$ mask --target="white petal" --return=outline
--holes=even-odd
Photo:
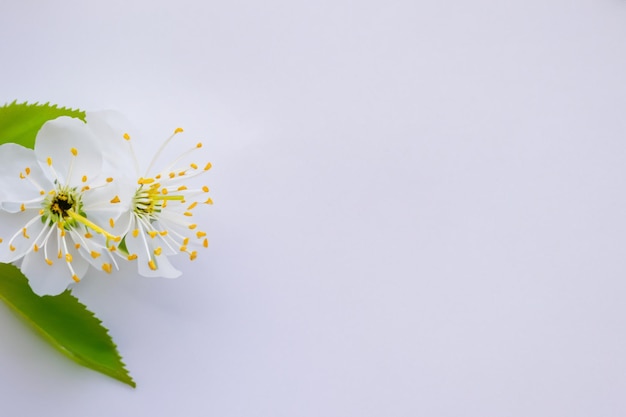
[[[65,259],[59,259],[55,256],[58,251],[57,239],[53,237],[48,242],[47,250],[49,255],[54,253],[53,261],[53,265],[48,265],[45,261],[44,256],[42,251],[36,252],[32,252],[25,256],[21,266],[22,273],[28,278],[31,287],[36,294],[41,295],[56,295],[64,291],[69,284],[73,283],[72,275]],[[80,257],[74,247],[68,242],[69,253],[73,255],[72,267],[79,278],[85,275],[88,268],[88,263]]]
[[[0,237],[2,240],[0,244],[0,261],[5,263],[12,262],[22,257],[33,248],[35,240],[44,226],[41,221],[37,210],[27,210],[19,213],[8,213],[0,211]],[[30,221],[31,225],[26,228],[26,232],[23,230]]]
[[[26,201],[31,200],[39,196],[42,189],[46,192],[52,189],[52,185],[41,169],[37,161],[35,154],[32,150],[13,143],[0,145],[0,185],[0,201]],[[26,168],[30,168],[30,181],[26,176],[25,172]],[[23,173],[25,178],[20,178],[20,173]],[[36,184],[40,184],[38,188]]]
[[[130,150],[129,142],[123,138],[125,134],[133,135],[134,128],[120,113],[113,111],[101,111],[97,112],[86,112],[87,125],[97,137],[101,140],[104,163],[110,167],[113,172],[125,174],[135,179],[139,176],[138,168]]]
[[[137,237],[133,237],[132,228],[125,238],[126,246],[129,253],[138,255],[138,259],[134,262],[138,262],[138,271],[140,275],[147,277],[153,277],[176,278],[180,276],[181,272],[175,269],[170,262],[165,254],[158,256],[153,255],[155,249],[161,242],[160,237],[151,238],[141,229]],[[149,267],[148,263],[151,258],[155,260],[157,269],[153,270]],[[133,228],[137,225],[134,223]]]
[[[50,179],[54,180],[56,176],[63,185],[80,185],[84,175],[89,179],[95,178],[101,173],[102,165],[102,157],[98,140],[90,129],[79,119],[67,117],[60,117],[45,123],[37,134],[34,151],[38,161],[44,170],[49,170],[48,157],[52,162],[53,171],[50,175]],[[72,153],[76,151],[76,156]]]

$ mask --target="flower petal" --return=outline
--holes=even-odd
[[[53,264],[50,265],[46,262],[42,251],[36,252],[31,252],[24,257],[21,267],[22,273],[28,278],[30,286],[37,295],[56,295],[64,291],[69,284],[73,283],[72,275],[65,259],[59,259],[55,256],[59,249],[57,239],[52,237],[48,242],[47,249],[48,254],[54,254]],[[73,257],[71,264],[75,274],[80,278],[85,275],[89,265],[77,252],[73,246],[69,246],[68,251]]]
[[[27,253],[32,250],[36,240],[44,227],[39,215],[38,210],[27,210],[17,213],[7,213],[0,210],[0,262],[8,263],[13,262],[21,258]]]
[[[48,192],[52,187],[50,180],[46,177],[38,163],[35,154],[32,150],[13,143],[0,145],[0,183],[3,185],[0,188],[0,201],[28,201],[36,198],[41,195],[41,191]]]
[[[45,123],[37,134],[34,151],[38,161],[44,170],[50,171],[49,177],[51,180],[58,179],[62,185],[79,185],[83,177],[90,179],[95,178],[101,173],[102,165],[102,156],[98,139],[85,123],[78,119],[67,117],[60,117]]]
[[[126,246],[130,254],[137,254],[138,270],[139,274],[145,277],[154,277],[175,278],[179,277],[182,273],[173,267],[171,263],[165,254],[154,256],[154,251],[158,246],[162,239],[158,236],[154,238],[149,237],[137,223],[133,222],[134,223],[130,231],[125,237]],[[152,258],[154,262],[155,270],[149,268],[149,262]],[[138,229],[139,233],[135,237],[133,234],[133,229]]]

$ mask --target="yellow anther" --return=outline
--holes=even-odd
[[[197,226],[197,224],[191,224],[187,227],[192,230],[196,228]]]
[[[128,255],[127,259],[130,261],[137,259],[137,255],[135,254],[130,254],[132,255]]]
[[[202,190],[205,192],[209,192],[209,190],[208,185],[207,187],[206,185],[202,187]]]
[[[14,251],[17,249],[11,244],[9,245],[10,251]]]
[[[77,156],[77,149],[72,147],[71,150],[71,152],[73,156]]]
[[[182,246],[179,248],[181,252],[186,252],[187,248],[187,246],[183,246],[185,245]]]
[[[27,238],[28,240],[29,236],[27,233],[27,229],[25,228],[24,227],[22,231],[24,238]]]
[[[89,239],[90,238],[94,237],[93,236],[90,232],[86,232],[88,233],[85,233],[84,237]]]
[[[112,177],[108,177],[107,179],[106,177],[106,182],[109,183],[113,181],[113,178]]]
[[[102,266],[102,268],[105,272],[110,273],[111,273],[112,269],[112,265],[109,263],[103,263]]]
[[[166,230],[162,231],[160,231],[159,234],[161,236],[166,236],[168,233],[168,231]]]
[[[186,171],[180,171],[179,173],[178,171],[178,176],[184,176],[186,173]]]
[[[120,203],[120,199],[119,196],[116,195],[111,201],[110,199],[110,203]]]
[[[187,236],[185,239],[184,237],[183,244],[184,245],[186,245],[184,246],[188,245],[189,241],[189,239]]]
[[[50,266],[53,265],[53,261],[47,258],[45,258],[45,262]]]
[[[196,148],[200,148],[204,145],[200,142],[198,144],[197,142]]]
[[[196,259],[197,255],[197,251],[192,251],[190,255],[190,260],[192,261]]]
[[[156,180],[153,178],[143,178],[143,177],[138,180],[138,184],[150,184],[154,182]]]
[[[81,246],[78,242],[77,244],[76,242],[75,247],[77,250],[80,249]]]
[[[158,173],[155,177],[155,179],[160,179],[161,177],[160,173],[159,175]]]
[[[208,240],[206,237],[203,242],[203,247],[207,248],[208,246]]]
[[[197,238],[200,238],[206,236],[206,232],[200,231],[199,230],[196,234]]]
[[[128,141],[129,140],[131,139],[130,135],[128,133],[124,133],[123,136],[124,139]]]
[[[192,164],[191,162],[190,167],[194,169],[198,169],[198,168],[197,164],[193,163]]]
[[[139,233],[139,229],[134,229],[132,233],[133,237],[137,238],[135,237],[137,237]]]
[[[80,282],[80,279],[75,273],[72,277],[72,278],[76,283]]]
[[[157,268],[155,262],[152,260],[151,259],[148,263],[149,266],[151,270],[156,270]]]
[[[206,171],[210,169],[211,169],[212,165],[209,161],[205,166],[204,169],[204,171]]]
[[[185,186],[183,185],[179,187],[178,187],[177,191],[183,191],[189,189]]]
[[[1,239],[0,237],[0,243],[4,242],[3,241],[2,237]]]
[[[108,248],[111,252],[115,252],[117,249],[117,247],[113,245],[109,246]]]
[[[37,244],[34,244],[33,246],[33,250],[36,252],[38,252],[39,248]]]
[[[67,263],[68,262],[72,262],[73,258],[71,254],[70,253],[66,253],[65,258]]]
[[[151,238],[155,238],[158,233],[157,231],[151,230],[153,231],[149,231],[148,233]]]
[[[25,211],[25,206],[23,202],[20,207],[21,212],[22,211]]]
[[[203,203],[206,204],[213,205],[213,200],[211,198],[207,198],[207,200]]]
[[[52,164],[52,159],[49,157],[47,157],[47,163],[50,167]]]
[[[95,259],[96,258],[98,258],[101,254],[99,252],[92,250],[90,253],[91,257]]]
[[[193,202],[190,206],[188,206],[187,210],[191,210],[196,207],[198,203],[197,202]]]
[[[110,218],[109,221],[110,226],[113,228],[115,225],[114,219],[112,218]]]
[[[167,195],[168,194],[168,190],[166,188],[162,188],[161,191],[161,192],[163,195]]]
[[[177,175],[173,172],[171,172],[167,175],[169,175],[169,178],[173,178]]]
[[[183,132],[183,129],[179,127],[175,129],[174,133],[177,134]]]
[[[60,260],[63,256],[61,250],[59,250],[57,256]]]
[[[82,187],[81,190],[83,192],[88,190],[91,188],[87,185],[86,185]]]
[[[49,195],[55,195],[56,193],[56,191],[55,190],[51,190],[50,192],[49,190]]]
[[[83,175],[81,179],[83,181],[81,182],[86,182],[88,178],[87,177],[86,175]]]
[[[26,178],[22,172],[20,172],[19,175],[20,179],[24,179]]]
[[[192,213],[188,211],[187,211],[183,213],[184,215],[190,217],[188,216],[193,216],[193,213]]]
[[[25,169],[26,175],[30,175],[31,170],[29,169],[31,168],[27,167]]]
[[[65,237],[66,235],[66,233],[64,229],[60,229],[61,237]]]
[[[40,190],[39,194],[40,192],[40,195],[44,195],[45,193],[45,191],[44,190]]]
[[[157,256],[161,255],[162,251],[162,248],[160,247],[158,247],[153,251],[156,256]]]

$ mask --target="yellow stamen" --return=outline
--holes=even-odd
[[[168,231],[166,230],[159,232],[159,235],[162,236],[166,236],[168,233]],[[1,239],[0,241],[1,243]]]
[[[171,172],[170,171],[169,176],[170,179],[175,177],[177,175],[173,172]]]
[[[44,210],[42,209],[39,210],[39,215],[42,216],[44,214]]]
[[[210,169],[211,169],[212,165],[209,161],[205,166],[204,169],[204,171],[206,171]]]
[[[189,189],[185,186],[184,185],[180,186],[177,190],[178,191],[183,191]]]
[[[193,213],[187,211],[187,212],[182,213],[186,216],[193,216]]]
[[[72,278],[76,283],[80,282],[80,279],[75,273],[72,277]]]
[[[52,159],[49,157],[47,157],[47,163],[50,167],[52,164]]]
[[[203,247],[207,248],[208,246],[208,240],[206,237],[203,242]]]
[[[114,219],[112,218],[110,218],[109,221],[110,226],[113,228],[115,225]]]
[[[120,203],[120,199],[119,196],[116,195],[111,201],[110,199],[110,203],[114,204],[115,203]]]
[[[155,262],[152,260],[151,259],[148,263],[149,266],[151,270],[155,270],[157,269],[156,266]]]
[[[141,178],[138,180],[138,184],[150,184],[154,182],[156,180],[153,178]]]
[[[192,230],[196,228],[197,226],[197,224],[191,224],[187,227]]]
[[[204,145],[200,142],[198,144],[197,142],[196,148],[200,148]]]
[[[45,193],[45,191],[44,190],[40,190],[39,194],[40,192],[40,195],[44,195]]]
[[[89,238],[88,239],[93,237],[93,235],[91,233],[87,232],[84,236],[85,238]]]
[[[27,233],[27,229],[26,228],[22,228],[24,229],[22,230],[24,238],[27,238],[28,240],[29,236]]]
[[[113,181],[113,178],[112,177],[108,177],[106,180],[107,183],[109,183]]]
[[[161,255],[162,251],[162,248],[161,247],[157,247],[154,251],[154,254],[157,256]]]
[[[31,168],[27,167],[25,169],[26,175],[30,175],[31,170],[29,169]]]
[[[77,156],[77,149],[72,147],[71,150],[71,152],[73,156]]]
[[[12,245],[13,244],[9,245],[10,251],[14,251],[17,249]]]
[[[187,248],[187,246],[184,246],[184,245],[180,247],[180,251],[182,252],[186,252]]]
[[[193,202],[187,209],[187,210],[191,210],[196,207],[198,203],[197,202]]]
[[[197,238],[200,238],[206,236],[206,233],[202,231],[198,231],[196,234]]]
[[[73,259],[72,255],[70,253],[66,253],[65,257],[66,261],[66,262],[70,262],[71,263]]]
[[[179,127],[177,128],[176,128],[174,132],[175,134],[183,132],[183,129]]]
[[[133,237],[137,238],[135,237],[137,237],[139,233],[139,229],[134,229],[132,233]]]
[[[45,258],[46,263],[50,266],[53,265],[53,261],[49,260],[51,259]]]
[[[198,168],[197,164],[193,163],[191,163],[190,166],[191,168],[196,169]]]
[[[213,200],[211,198],[207,198],[207,200],[203,203],[206,204],[213,205]]]
[[[88,190],[91,188],[87,185],[86,185],[82,187],[81,190],[83,192]]]
[[[190,260],[192,261],[196,259],[197,255],[197,251],[192,251],[190,255]]]
[[[112,269],[112,265],[109,263],[103,263],[102,266],[102,268],[105,272],[110,273],[111,273]]]
[[[83,181],[81,182],[86,182],[87,180],[87,176],[85,175],[83,175],[81,180]]]
[[[130,254],[132,255],[128,255],[127,259],[130,261],[137,259],[137,255],[135,254]]]
[[[75,247],[77,250],[80,249],[81,246],[78,242],[77,244],[76,242]]]
[[[71,210],[67,210],[67,214],[74,219],[95,231],[105,236],[110,239],[112,239],[115,241],[119,241],[121,237],[115,236],[109,233],[86,218],[78,214]],[[88,232],[85,236],[88,238],[93,236]],[[111,221],[112,224],[112,218]]]
[[[38,252],[39,248],[37,244],[34,244],[33,246],[33,250],[36,252]]]
[[[26,178],[22,172],[20,172],[19,175],[20,179],[24,179]]]
[[[57,256],[60,260],[62,258],[62,254],[61,250],[59,250]]]
[[[164,195],[168,194],[168,190],[165,188],[164,187],[161,191],[162,194]]]
[[[148,233],[151,238],[155,238],[157,234],[157,232],[153,230],[154,231],[149,231]]]
[[[98,258],[101,254],[99,252],[92,250],[90,254],[93,259]]]
[[[131,139],[130,135],[128,133],[124,133],[123,136],[124,139],[128,141],[129,140]]]
[[[25,211],[25,206],[23,202],[20,207],[21,212],[22,211]]]
[[[207,187],[206,185],[202,187],[202,190],[205,192],[209,192],[209,190],[208,185]]]
[[[188,245],[190,239],[187,237],[185,239],[184,237],[183,244],[184,245],[186,245],[184,246]]]

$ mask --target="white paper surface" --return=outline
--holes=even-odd
[[[97,416],[478,416],[618,416],[626,414],[626,237],[626,117],[626,2],[614,0],[448,1],[195,2],[133,1],[88,2],[27,0],[0,4],[1,101],[46,101],[89,110],[114,109],[121,111],[150,138],[150,153],[175,127],[182,126],[189,144],[201,139],[213,168],[207,178],[215,204],[203,218],[212,245],[196,261],[176,260],[185,275],[177,280],[95,275],[84,281],[74,292],[106,323],[138,385],[136,390],[77,365],[59,354],[0,306],[0,415]]]

